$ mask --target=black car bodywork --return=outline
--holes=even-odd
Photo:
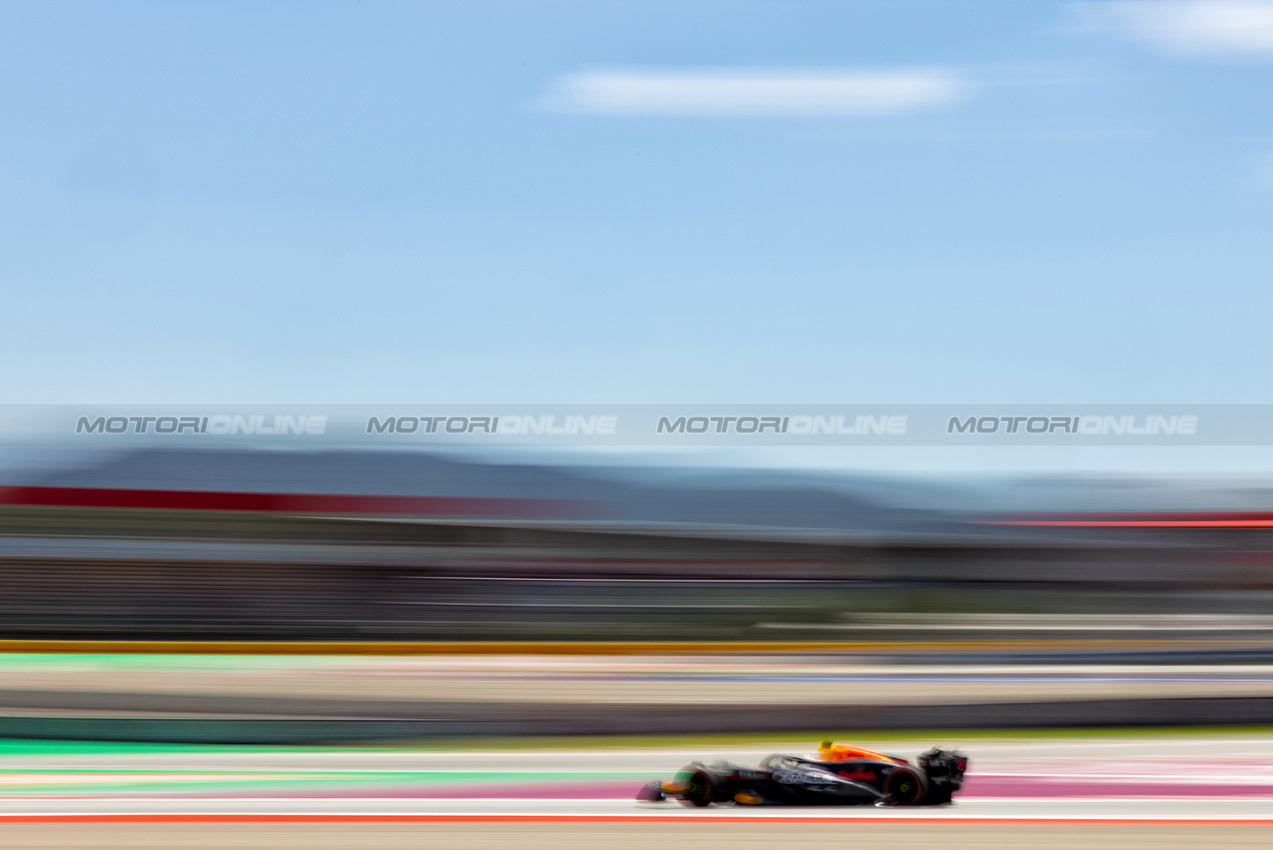
[[[958,752],[934,748],[920,755],[914,764],[907,760],[870,751],[831,745],[825,741],[816,758],[777,754],[766,757],[757,768],[747,768],[721,761],[706,765],[696,762],[682,769],[671,782],[649,782],[638,794],[636,799],[653,802],[671,798],[697,807],[730,802],[746,805],[938,805],[951,803],[953,794],[961,789],[969,760]]]

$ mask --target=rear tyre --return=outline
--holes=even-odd
[[[885,796],[885,802],[891,805],[902,806],[916,805],[922,801],[927,791],[926,783],[919,773],[907,767],[897,767],[885,778],[883,789]]]
[[[716,783],[712,774],[702,769],[695,769],[690,772],[685,784],[685,790],[682,795],[683,802],[696,807],[706,807],[712,803],[716,795]]]

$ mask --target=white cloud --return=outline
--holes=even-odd
[[[1117,2],[1095,4],[1089,3],[1077,7],[1082,28],[1113,33],[1171,53],[1190,55],[1220,55],[1254,57],[1273,56],[1273,0],[1121,0]]]
[[[748,68],[688,70],[610,69],[586,70],[558,77],[535,106],[545,110],[605,115],[650,116],[703,116],[760,117],[892,114],[942,106],[959,100],[971,94],[972,84],[952,69],[922,67],[883,69],[810,69]]]

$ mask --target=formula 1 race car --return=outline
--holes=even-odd
[[[693,806],[707,806],[713,803],[734,803],[744,805],[833,805],[872,804],[890,806],[933,805],[950,804],[953,794],[961,789],[969,759],[958,752],[934,748],[920,755],[913,766],[908,760],[826,740],[819,746],[816,758],[777,754],[766,757],[755,770],[720,761],[707,765],[696,762],[684,768],[669,782],[650,781],[636,796],[639,801],[658,802],[671,798]]]

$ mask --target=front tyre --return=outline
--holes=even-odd
[[[705,807],[711,804],[716,796],[716,784],[715,777],[707,771],[699,768],[689,771],[685,783],[685,789],[681,796],[683,803],[697,807]]]
[[[923,800],[927,792],[926,782],[919,773],[907,767],[897,767],[884,779],[883,790],[885,795],[884,802],[890,805],[901,806],[909,806],[916,805]]]

